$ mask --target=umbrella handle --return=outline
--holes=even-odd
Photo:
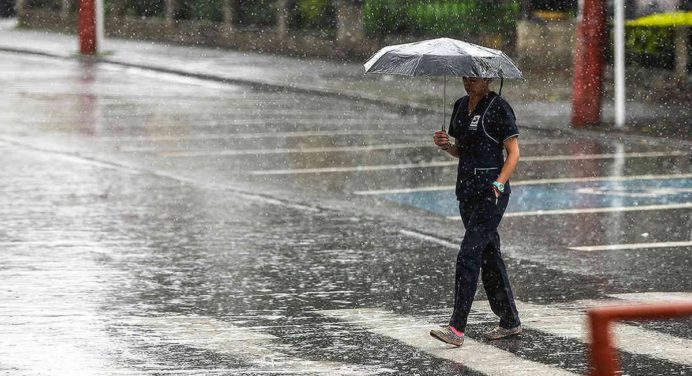
[[[443,94],[443,118],[441,131],[445,131],[446,111],[446,75],[444,75]]]

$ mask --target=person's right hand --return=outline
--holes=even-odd
[[[434,143],[439,147],[446,147],[449,143],[449,138],[446,132],[442,130],[441,130],[434,132],[433,139]]]

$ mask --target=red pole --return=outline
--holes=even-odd
[[[594,125],[600,123],[604,58],[603,53],[605,41],[605,27],[606,17],[604,4],[606,0],[584,0],[580,20],[577,26],[576,50],[574,60],[573,102],[572,113],[572,126],[577,127],[582,127],[586,125]]]
[[[588,316],[591,340],[590,346],[591,376],[617,376],[619,369],[619,364],[616,352],[612,344],[611,322],[625,320],[648,320],[670,318],[679,318],[692,316],[692,302],[684,302],[682,303],[652,304],[645,304],[614,306],[606,306],[593,308],[588,311]]]
[[[80,53],[87,55],[91,55],[96,53],[96,7],[95,0],[79,0],[78,7],[78,30],[80,45]]]
[[[617,355],[613,349],[611,337],[611,318],[601,310],[594,309],[589,312],[589,326],[591,334],[590,351],[592,369],[589,376],[615,376],[619,367]]]

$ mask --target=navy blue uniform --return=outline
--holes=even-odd
[[[461,218],[466,231],[458,253],[456,266],[454,310],[450,322],[450,326],[464,332],[469,312],[476,292],[478,280],[480,274],[493,312],[500,317],[500,326],[509,330],[521,324],[519,319],[505,265],[502,259],[500,249],[500,238],[497,229],[507,205],[511,189],[508,181],[505,185],[505,190],[497,200],[492,185],[504,164],[503,141],[518,136],[514,112],[507,102],[495,93],[491,92],[480,101],[472,113],[468,113],[469,96],[462,97],[455,103],[449,128],[449,135],[455,138],[459,153],[458,175],[456,185],[456,191]]]

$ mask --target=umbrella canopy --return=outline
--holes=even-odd
[[[384,47],[380,50],[364,64],[366,73],[396,74],[410,76],[457,76],[491,78],[504,78],[523,79],[522,73],[511,60],[501,51],[449,38],[439,38],[430,40]]]

